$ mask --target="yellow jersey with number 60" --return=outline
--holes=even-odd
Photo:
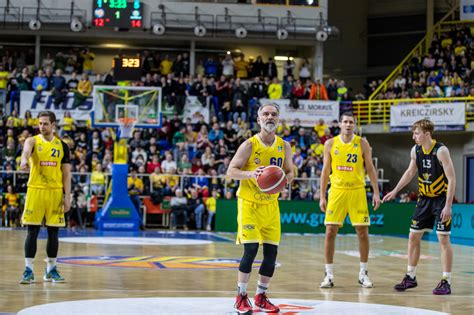
[[[30,159],[30,167],[31,169],[28,183],[28,187],[35,188],[49,189],[56,188],[63,188],[62,175],[62,164],[70,163],[69,146],[55,136],[51,141],[47,141],[42,135],[34,135],[35,143]]]
[[[252,145],[252,152],[247,162],[241,170],[248,171],[252,171],[262,166],[276,165],[283,168],[285,157],[285,143],[283,139],[275,135],[275,140],[271,146],[265,145],[257,134],[249,139]],[[252,202],[266,204],[274,201],[278,199],[279,193],[275,194],[266,194],[259,189],[254,178],[251,179],[241,180],[239,188],[237,192],[238,197]]]
[[[343,143],[340,135],[333,138],[334,139],[330,153],[331,157],[331,165],[332,171],[330,178],[331,188],[344,189],[355,189],[365,187],[365,177],[364,162],[361,144],[361,136],[354,135],[352,140],[348,143]]]

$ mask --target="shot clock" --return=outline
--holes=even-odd
[[[122,57],[120,58],[114,58],[113,62],[114,76],[115,80],[120,81],[128,80],[132,81],[136,81],[141,80],[142,70],[141,59],[134,57]]]
[[[143,27],[143,4],[138,0],[129,1],[123,0],[93,0],[93,26],[98,28],[111,27],[124,28],[139,29]]]

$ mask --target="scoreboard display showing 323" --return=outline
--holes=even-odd
[[[141,29],[143,26],[143,4],[138,0],[129,1],[123,0],[93,0],[93,27],[100,28],[111,27],[129,29]]]

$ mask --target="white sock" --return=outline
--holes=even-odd
[[[332,279],[333,275],[333,264],[325,264],[325,269],[326,275],[330,276]]]
[[[25,266],[31,269],[32,270],[33,270],[33,266],[34,258],[25,258]]]
[[[247,289],[248,283],[244,283],[240,282],[238,284],[238,289],[237,287],[238,294],[243,295],[245,295],[247,293]]]
[[[407,275],[409,275],[413,280],[416,276],[416,271],[417,267],[415,266],[408,266],[407,269]]]
[[[367,270],[368,262],[362,263],[364,262],[360,262],[360,274],[365,274]]]
[[[451,283],[451,272],[443,272],[443,278],[447,280],[450,285]]]
[[[58,259],[54,258],[49,258],[49,256],[46,260],[47,266],[47,272],[49,273],[56,265],[56,260]]]
[[[259,281],[258,280],[256,294],[258,294],[265,293],[267,290],[269,286],[269,283],[263,283]]]

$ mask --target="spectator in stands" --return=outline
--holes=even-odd
[[[324,136],[325,132],[325,130],[329,128],[327,124],[325,122],[323,118],[320,118],[318,122],[314,127],[314,129],[317,133],[318,137],[321,138]]]
[[[309,62],[307,58],[304,58],[302,63],[300,67],[299,74],[299,79],[300,79],[302,84],[305,84],[307,80],[311,77],[310,67],[311,67]]]
[[[227,54],[222,62],[223,72],[222,72],[225,77],[230,78],[234,76],[234,62],[232,59],[232,58],[231,54]]]
[[[309,99],[314,100],[328,100],[328,94],[325,86],[322,84],[320,79],[317,79],[315,83],[312,84],[310,92]]]
[[[338,84],[337,95],[337,100],[340,101],[341,101],[344,96],[344,95],[348,93],[348,89],[345,86],[345,81],[341,80]]]
[[[140,215],[141,216],[143,215],[141,207],[141,204],[140,195],[143,194],[144,186],[143,182],[141,178],[137,177],[137,169],[133,166],[130,171],[130,174],[128,178],[128,190],[130,198],[135,207]]]
[[[254,81],[251,85],[248,91],[249,103],[249,119],[252,129],[254,122],[256,119],[257,110],[259,106],[259,99],[268,97],[267,96],[268,87],[261,81],[259,76],[255,76]]]
[[[216,77],[217,75],[217,64],[214,60],[213,57],[209,56],[206,62],[204,63],[205,73],[206,76],[211,77],[211,76]]]
[[[173,61],[170,60],[170,58],[168,54],[166,54],[164,59],[161,61],[160,66],[160,71],[161,75],[166,77],[167,76],[172,73]]]
[[[296,67],[296,65],[292,57],[288,57],[284,64],[283,65],[284,74],[283,78],[286,82],[287,77],[289,76],[293,77],[293,72]]]
[[[35,97],[35,101],[38,102],[41,100],[41,97],[43,90],[47,91],[48,89],[48,80],[45,76],[45,75],[42,69],[38,70],[37,76],[34,77],[32,85],[33,88],[36,93]]]
[[[0,63],[0,90],[6,90],[8,81],[9,79],[9,73],[5,68],[3,63]]]
[[[274,100],[281,99],[282,95],[282,86],[279,82],[278,78],[277,77],[273,77],[272,82],[268,87],[268,94],[269,98]]]
[[[105,193],[106,177],[101,164],[97,164],[94,170],[91,174],[90,185],[91,183],[91,193],[94,195],[104,195]]]
[[[276,77],[278,77],[278,73],[276,65],[272,57],[270,57],[269,56],[268,61],[264,66],[264,70],[263,72],[264,76],[268,76],[271,80]]]
[[[248,74],[249,68],[249,62],[248,62],[244,59],[244,55],[242,54],[236,62],[235,61],[236,77],[239,79],[246,79],[250,76]]]
[[[90,52],[89,48],[86,47],[81,51],[79,55],[82,59],[83,61],[82,66],[83,74],[91,75],[94,71],[94,64],[95,54],[91,52]]]
[[[73,71],[70,78],[67,82],[67,88],[69,92],[73,92],[77,90],[78,85],[79,81],[77,78],[77,73],[74,71]]]
[[[197,231],[202,229],[203,221],[203,215],[205,211],[205,206],[201,198],[198,193],[198,190],[194,188],[190,188],[187,193],[187,199],[188,197],[187,206],[187,212],[190,213],[194,214],[195,223]]]
[[[72,119],[71,113],[68,111],[64,111],[64,116],[59,126],[62,127],[61,132],[61,136],[68,135],[72,138],[74,137],[74,133],[77,127],[77,126],[73,117]]]
[[[176,229],[177,225],[177,219],[178,215],[183,217],[183,221],[184,229],[188,231],[188,226],[187,224],[188,220],[187,209],[186,204],[187,206],[187,198],[183,196],[183,191],[180,189],[176,189],[175,194],[175,196],[171,198],[170,204],[171,206],[171,221],[170,228],[172,229]]]
[[[77,89],[78,90],[74,92],[74,98],[73,107],[74,109],[80,106],[90,95],[92,91],[92,84],[89,80],[89,77],[87,73],[84,73],[81,79],[78,84]]]
[[[8,226],[11,227],[15,227],[19,226],[20,213],[19,202],[19,196],[14,190],[12,185],[8,185],[7,188],[7,192],[5,196],[5,209],[7,213]]]
[[[52,79],[52,94],[54,98],[54,104],[57,106],[62,103],[65,99],[67,95],[68,89],[66,82],[66,80],[62,75],[62,71],[61,69],[57,69]]]
[[[55,63],[51,56],[52,55],[48,52],[43,60],[41,64],[41,68],[45,69],[49,67],[54,68],[55,68]]]
[[[162,162],[161,164],[161,168],[163,173],[170,173],[171,171],[171,169],[177,169],[177,165],[175,161],[174,162],[173,157],[170,151],[166,151],[165,154],[165,158]]]

